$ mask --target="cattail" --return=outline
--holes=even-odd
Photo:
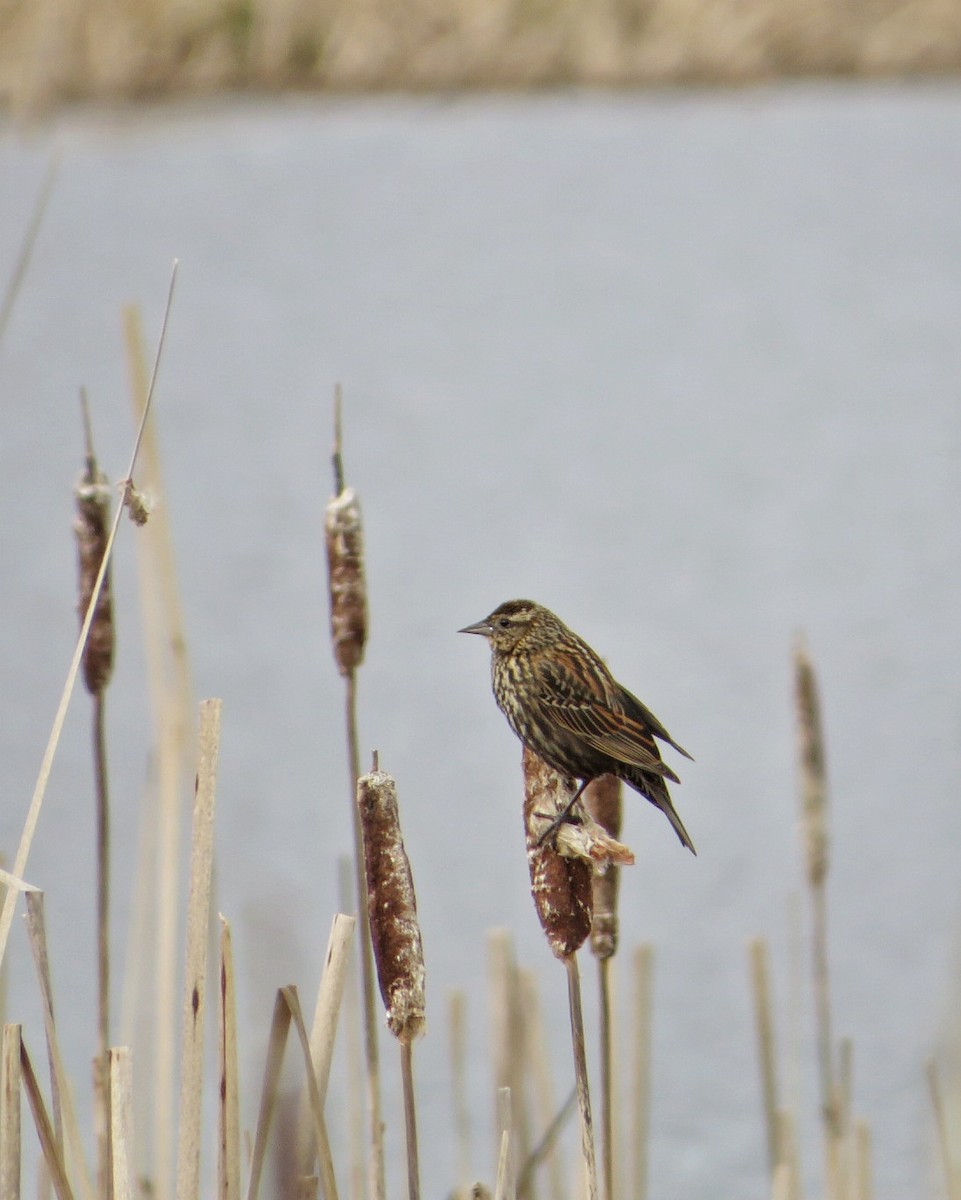
[[[522,758],[525,788],[524,817],[532,895],[539,918],[552,952],[560,959],[568,959],[581,946],[590,933],[592,921],[592,866],[585,859],[563,856],[551,838],[540,841],[551,822],[571,800],[575,792],[575,780],[560,775],[525,745]],[[558,831],[558,840],[567,827],[566,822]]]
[[[594,916],[591,935],[592,952],[600,959],[608,958],[616,954],[618,938],[618,920],[617,907],[619,872],[615,863],[610,863],[595,870],[593,878],[593,894]],[[585,789],[584,800],[588,812],[606,834],[615,839],[619,836],[622,816],[622,783],[613,775],[605,775],[596,779]]]
[[[810,886],[817,887],[823,883],[829,867],[828,841],[826,771],[817,684],[812,664],[805,645],[800,641],[795,648],[795,696],[796,700],[803,832],[807,875]]]
[[[410,1043],[423,1032],[425,1020],[425,970],[412,876],[400,829],[395,780],[385,772],[376,769],[358,780],[357,799],[363,831],[371,937],[381,994],[387,1011],[387,1026],[400,1041]]]
[[[363,531],[359,500],[353,487],[343,487],[327,504],[325,512],[325,532],[329,585],[331,634],[335,659],[341,675],[348,676],[362,663],[367,631],[367,607],[363,552]]]
[[[77,542],[79,571],[78,608],[81,624],[85,617],[103,559],[109,534],[111,493],[106,476],[100,471],[92,449],[88,447],[86,467],[75,488],[77,514],[74,525]],[[111,591],[111,574],[109,564],[97,601],[83,656],[83,674],[86,688],[93,696],[102,693],[109,681],[112,671],[115,635]]]

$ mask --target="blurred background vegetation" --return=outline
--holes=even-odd
[[[812,74],[875,76],[955,71],[961,63],[961,0],[0,0],[0,103],[27,110],[69,100],[203,93],[223,89],[322,89],[333,90],[505,88],[575,84],[614,86],[675,83],[747,82],[773,77]]]

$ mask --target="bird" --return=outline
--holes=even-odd
[[[588,783],[606,773],[620,778],[664,813],[682,844],[696,855],[695,847],[672,803],[666,781],[681,782],[676,774],[662,759],[658,739],[688,758],[692,758],[642,702],[619,683],[596,652],[547,608],[530,600],[518,599],[503,602],[485,618],[458,631],[484,637],[490,643],[492,688],[498,705],[518,739],[557,771],[580,781],[576,794],[547,832],[547,837],[565,820]]]

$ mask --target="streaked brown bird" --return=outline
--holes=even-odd
[[[648,708],[616,681],[599,656],[551,611],[531,601],[518,599],[504,602],[487,617],[459,631],[487,637],[491,647],[491,672],[495,700],[520,740],[557,771],[581,781],[579,789],[552,829],[565,819],[589,782],[605,773],[619,777],[664,812],[683,845],[696,854],[695,848],[674,808],[665,781],[680,782],[678,777],[662,760],[656,738],[668,744],[690,760],[691,756],[676,742]]]

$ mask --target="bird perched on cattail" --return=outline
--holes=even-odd
[[[549,610],[529,600],[510,600],[500,605],[488,617],[459,631],[487,637],[491,647],[492,686],[497,703],[520,740],[555,770],[582,781],[574,797],[554,826],[564,820],[588,783],[603,774],[613,774],[626,782],[665,814],[683,845],[696,854],[694,846],[673,806],[665,780],[679,781],[678,777],[662,760],[656,738],[667,743],[687,758],[691,758],[644,705],[616,681],[599,656]]]

